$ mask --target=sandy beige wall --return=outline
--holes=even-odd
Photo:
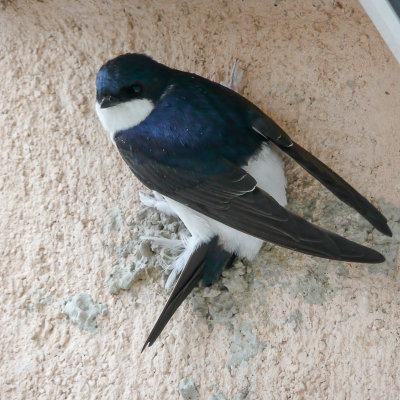
[[[400,388],[399,353],[399,276],[398,269],[400,186],[400,68],[356,1],[187,1],[14,1],[0,12],[0,128],[1,132],[0,209],[0,397],[6,399],[104,398],[115,399],[179,399],[179,380],[192,376],[202,398],[241,399],[398,399]],[[144,52],[167,64],[219,81],[226,80],[236,57],[246,72],[244,94],[285,127],[298,142],[330,165],[389,215],[395,238],[385,242],[345,206],[341,205],[293,163],[287,163],[291,206],[314,221],[384,251],[389,261],[384,266],[366,267],[318,260],[268,246],[243,276],[228,275],[218,297],[205,299],[200,293],[180,309],[159,342],[140,355],[140,348],[167,296],[159,273],[135,282],[130,290],[112,296],[103,282],[117,266],[124,267],[132,255],[120,251],[134,238],[139,185],[101,129],[94,112],[95,74],[106,59],[127,51]],[[80,330],[60,311],[65,297],[87,292],[97,301],[108,305],[109,314],[98,318],[98,334]],[[237,293],[228,279],[243,283],[244,292]],[[219,306],[236,306],[225,315]]]

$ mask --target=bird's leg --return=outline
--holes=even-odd
[[[167,215],[174,216],[176,216],[176,214],[172,209],[168,203],[161,194],[153,190],[151,195],[146,193],[140,192],[139,193],[140,200],[142,204],[148,207],[153,208]]]
[[[197,236],[192,236],[184,240],[184,249],[169,267],[172,270],[169,276],[165,286],[166,290],[170,290],[173,286],[182,271],[186,265],[190,257],[195,250],[200,246],[202,242]]]
[[[193,238],[174,239],[170,239],[163,237],[147,236],[143,236],[139,239],[142,240],[150,241],[155,245],[161,248],[171,251],[172,255],[170,256],[165,255],[166,260],[162,262],[162,267],[166,270],[172,270],[166,285],[166,290],[170,289],[176,280],[185,264],[196,247],[193,243]],[[178,217],[176,213],[162,195],[153,190],[151,194],[139,192],[140,200],[145,206],[153,208],[165,214]]]
[[[139,192],[140,199],[143,204],[148,207],[153,208],[167,215],[173,216],[177,216],[169,204],[162,195],[157,192],[153,190],[152,195],[147,193]],[[162,237],[143,236],[139,239],[150,241],[163,248],[166,248],[175,251],[181,250],[184,246],[184,240],[176,239],[170,239]]]
[[[179,239],[170,239],[162,237],[148,236],[142,236],[138,239],[145,241],[150,241],[154,243],[156,245],[162,248],[165,248],[177,252],[185,247],[185,240]]]
[[[141,236],[139,240],[150,241],[161,248],[170,250],[173,255],[163,255],[164,259],[161,264],[164,270],[167,270],[171,271],[166,284],[166,288],[167,290],[171,289],[183,268],[184,268],[191,255],[201,243],[202,241],[195,236],[185,237],[182,239],[170,239],[162,237],[145,236]]]

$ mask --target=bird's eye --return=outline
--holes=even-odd
[[[133,83],[130,87],[131,92],[136,95],[140,95],[142,92],[142,86],[140,84],[136,83],[134,85]]]

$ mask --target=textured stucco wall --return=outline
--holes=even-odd
[[[400,68],[356,1],[198,1],[15,1],[0,10],[0,118],[1,140],[0,175],[0,397],[6,399],[98,399],[179,399],[179,382],[188,376],[194,379],[201,399],[398,399],[400,389],[399,310],[399,274],[398,269],[400,186]],[[291,207],[315,222],[382,250],[388,257],[386,265],[369,267],[325,261],[269,246],[251,265],[238,265],[217,284],[214,292],[199,292],[183,305],[158,342],[140,355],[140,348],[167,296],[159,268],[140,275],[130,290],[111,295],[105,281],[112,272],[133,262],[138,230],[153,220],[156,227],[163,217],[138,211],[138,185],[103,132],[93,110],[95,73],[107,58],[129,51],[145,52],[162,62],[219,81],[226,80],[236,57],[245,71],[244,94],[285,127],[296,140],[330,165],[389,215],[395,238],[385,240],[290,161],[286,163]],[[108,305],[108,313],[98,317],[98,333],[81,330],[60,311],[66,298],[87,292],[97,302]]]

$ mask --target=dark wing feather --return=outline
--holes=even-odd
[[[142,351],[148,346],[152,345],[160,334],[179,306],[190,293],[200,280],[206,286],[212,283],[217,279],[224,269],[228,267],[233,263],[235,256],[225,251],[218,243],[218,237],[214,237],[211,241],[202,244],[194,251],[180,275],[168,300],[146,341],[142,349]]]
[[[205,262],[206,255],[209,245],[208,243],[203,243],[193,252],[179,277],[169,298],[145,343],[141,351],[143,352],[147,345],[151,346],[160,334],[174,313],[202,278]]]
[[[256,187],[256,181],[242,169],[231,165],[227,166],[228,172],[216,175],[201,175],[194,171],[188,171],[163,165],[151,160],[136,162],[131,153],[120,148],[121,154],[137,177],[147,186],[199,212],[238,230],[284,247],[308,254],[325,258],[354,262],[375,263],[384,262],[384,257],[376,251],[360,245],[310,223],[282,207],[272,197],[262,190]]]
[[[295,160],[306,170],[319,181],[329,190],[345,203],[357,211],[378,230],[385,235],[392,236],[392,233],[387,223],[387,219],[365,198],[336,173],[323,163],[295,142],[293,142],[293,146],[289,147],[280,147],[283,151]]]
[[[276,123],[266,116],[255,118],[252,128],[267,139],[278,145],[281,150],[287,154],[302,166],[307,171],[342,201],[357,211],[377,229],[385,235],[392,236],[392,233],[387,224],[387,219],[364,197],[359,193],[343,179],[326,165],[292,140],[289,137]]]

